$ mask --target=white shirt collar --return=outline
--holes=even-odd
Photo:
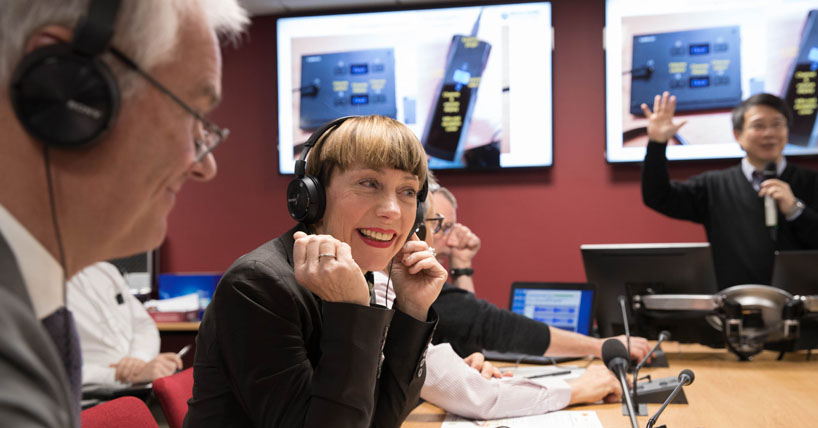
[[[64,281],[62,267],[34,236],[21,224],[0,204],[0,230],[13,252],[38,319],[43,319],[64,305]]]
[[[752,174],[756,169],[749,161],[747,157],[744,157],[741,162],[741,168],[744,175],[748,181],[752,183],[753,179]],[[781,161],[776,164],[776,175],[780,177],[787,165],[786,158],[782,157]]]

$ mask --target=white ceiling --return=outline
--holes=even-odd
[[[278,14],[284,14],[294,12],[304,12],[316,10],[375,7],[380,7],[385,8],[406,5],[416,5],[436,3],[437,4],[444,4],[449,3],[453,4],[462,3],[471,0],[239,0],[242,5],[253,15]]]

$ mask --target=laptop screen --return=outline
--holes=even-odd
[[[513,283],[510,305],[511,311],[537,321],[542,322],[554,327],[587,335],[590,333],[592,323],[594,292],[592,284],[535,283]]]

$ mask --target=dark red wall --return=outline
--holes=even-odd
[[[586,243],[661,242],[692,242],[705,240],[703,229],[695,224],[668,219],[644,207],[640,198],[639,165],[610,165],[605,162],[604,55],[602,48],[602,29],[604,25],[604,1],[553,1],[553,21],[555,29],[554,74],[554,167],[543,170],[505,171],[493,173],[439,173],[440,181],[459,198],[459,219],[481,237],[484,246],[475,260],[477,295],[501,306],[506,305],[511,281],[519,280],[544,281],[585,281],[579,246]],[[213,116],[215,122],[232,130],[231,138],[216,151],[219,173],[213,182],[188,184],[169,220],[168,239],[163,247],[161,271],[223,271],[239,256],[287,230],[293,224],[286,211],[284,192],[290,177],[277,174],[277,117],[274,20],[270,17],[255,18],[248,36],[238,50],[228,47],[224,51],[224,101]],[[721,168],[734,164],[735,160],[672,164],[671,175],[680,179],[711,168]],[[794,161],[818,169],[818,160],[799,160]]]

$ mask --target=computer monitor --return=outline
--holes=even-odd
[[[708,325],[701,312],[670,312],[644,311],[634,314],[630,303],[634,295],[653,294],[714,294],[718,291],[709,243],[647,243],[635,244],[581,245],[581,252],[588,282],[596,283],[597,289],[597,309],[596,314],[600,335],[606,337],[624,333],[624,324],[618,296],[626,296],[629,303],[627,307],[631,332],[654,340],[662,330],[669,330],[674,341],[702,343],[717,347],[722,341],[721,334]]]
[[[520,282],[513,282],[511,289],[511,295],[509,301],[509,310],[513,312],[558,328],[587,335],[591,332],[595,299],[594,298],[594,285],[589,283]]]
[[[774,261],[772,282],[771,285],[785,290],[791,294],[796,295],[818,295],[818,254],[818,250],[798,250],[796,251],[776,251]]]
[[[795,251],[776,251],[773,269],[773,275],[771,285],[785,290],[793,295],[818,295],[818,254],[818,250],[799,250]],[[814,314],[801,320],[799,337],[793,344],[793,349],[810,349],[818,347],[818,317]]]

